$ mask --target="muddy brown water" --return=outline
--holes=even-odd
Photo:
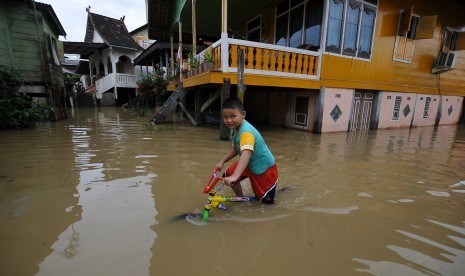
[[[206,199],[202,189],[214,166],[230,147],[228,142],[220,141],[218,127],[192,127],[184,123],[164,124],[156,132],[146,127],[144,120],[137,119],[131,112],[113,108],[75,110],[68,120],[43,125],[35,129],[0,131],[0,275],[163,275],[465,275],[465,126],[449,126],[370,131],[363,133],[340,133],[314,134],[271,126],[258,126],[276,158],[280,176],[280,186],[288,189],[278,193],[274,206],[264,206],[256,202],[230,204],[227,211],[213,210],[207,225],[185,220],[182,214],[201,212]],[[232,195],[231,191],[223,189],[220,194]]]

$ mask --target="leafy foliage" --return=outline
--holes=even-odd
[[[141,74],[141,80],[137,82],[137,86],[136,91],[140,94],[145,96],[149,96],[164,95],[167,91],[167,82],[163,76],[163,72],[161,69],[157,69],[151,74]]]
[[[4,66],[0,66],[0,128],[11,127],[21,128],[30,126],[37,122],[43,121],[49,118],[50,114],[57,110],[48,104],[40,103],[32,103],[31,98],[25,94],[18,93],[18,88],[22,85],[23,81],[20,70]]]

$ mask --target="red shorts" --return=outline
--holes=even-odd
[[[278,183],[278,173],[276,163],[263,173],[258,175],[253,174],[248,167],[244,170],[239,179],[240,181],[246,178],[249,178],[252,188],[257,199],[265,203],[273,203],[276,187]],[[225,171],[224,175],[228,176],[232,175],[235,170],[237,165],[237,160]]]

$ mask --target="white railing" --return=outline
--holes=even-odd
[[[117,87],[136,88],[136,75],[124,74],[117,73],[116,75],[116,79]]]
[[[95,82],[96,86],[96,96],[100,99],[102,94],[110,89],[115,87],[136,88],[136,75],[126,74],[114,73],[110,73],[104,77],[100,79],[99,79]]]

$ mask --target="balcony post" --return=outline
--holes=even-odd
[[[228,78],[224,78],[223,80],[223,84],[221,90],[221,94],[220,101],[221,99],[221,104],[220,109],[221,107],[220,118],[220,139],[223,140],[228,140],[229,138],[229,128],[224,124],[223,117],[223,111],[222,107],[225,100],[230,97],[230,79]]]
[[[222,0],[222,33],[225,32],[227,33],[228,29],[228,23],[227,25],[228,18],[227,20],[228,10],[228,1],[226,0]]]
[[[228,32],[227,34],[228,28],[227,20],[228,10],[228,1],[226,0],[222,0],[222,23],[221,44],[221,68],[223,72],[228,72],[229,62],[229,53],[228,36]]]
[[[222,32],[221,35],[221,68],[223,72],[228,72],[229,62],[229,53],[228,36],[227,32]]]

